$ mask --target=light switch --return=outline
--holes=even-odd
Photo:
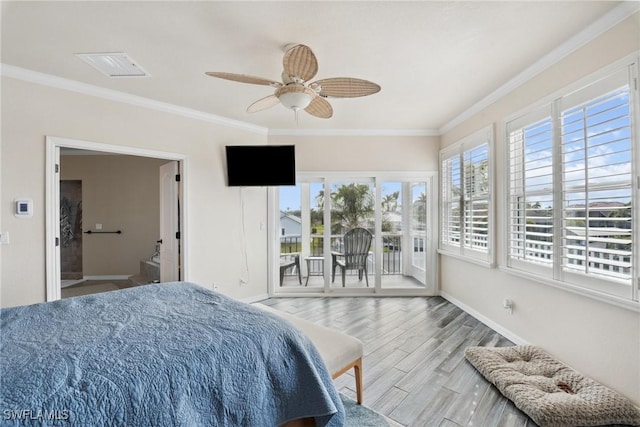
[[[0,235],[0,244],[4,245],[8,245],[10,241],[9,237],[9,233],[8,231],[6,232],[1,232]]]
[[[102,230],[102,224],[96,223],[95,228],[97,230]]]

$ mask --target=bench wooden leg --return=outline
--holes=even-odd
[[[333,374],[332,377],[334,380],[352,368],[354,369],[356,387],[357,403],[362,405],[363,401],[363,392],[362,369],[362,358],[358,358],[357,360],[347,366],[343,369]]]
[[[363,393],[362,370],[362,360],[363,359],[359,358],[354,365],[354,371],[356,384],[357,404],[363,404]]]

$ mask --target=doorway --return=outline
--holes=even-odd
[[[437,291],[437,257],[435,244],[437,235],[437,209],[434,173],[386,173],[298,173],[296,186],[276,188],[269,212],[279,222],[271,221],[270,226],[275,230],[270,241],[273,254],[270,265],[280,268],[279,281],[271,274],[272,294],[372,295],[434,295]],[[351,231],[365,228],[369,243],[363,243],[368,248],[354,255],[344,240]],[[346,259],[352,259],[350,269],[347,264]],[[352,260],[361,257],[358,265]]]
[[[81,198],[82,218],[79,233],[77,227],[73,236],[81,238],[84,255],[82,277],[98,284],[106,281],[119,288],[157,281],[185,280],[186,274],[184,267],[185,250],[180,238],[186,228],[183,218],[187,208],[183,197],[186,174],[185,156],[176,154],[53,137],[47,137],[46,205],[47,221],[47,301],[62,298],[61,286],[62,272],[67,268],[62,256],[65,235],[60,223],[65,211],[62,195],[65,190],[61,178],[61,151],[84,155],[83,159],[103,158],[95,164],[106,164],[107,175],[102,184],[91,183],[89,179],[82,183]],[[177,170],[180,176],[172,176],[172,191],[163,203],[159,203],[162,175],[161,165],[172,165],[172,170]],[[170,243],[172,247],[168,252],[173,255],[165,258],[164,278],[160,276],[160,257],[156,256],[163,252],[160,241]],[[156,265],[158,273],[152,280],[143,275],[143,264]],[[172,217],[170,231],[161,226],[158,216]],[[151,202],[141,200],[135,207],[136,199],[145,195],[145,188],[149,192],[154,192]],[[123,187],[138,187],[138,194],[133,189],[124,196]],[[157,225],[147,227],[145,235],[140,225],[149,222]],[[118,179],[126,179],[125,183],[110,183]],[[135,165],[144,165],[144,171],[138,171]],[[102,284],[99,288],[107,291],[106,285]],[[113,173],[109,179],[109,168]],[[179,209],[183,215],[178,216]]]

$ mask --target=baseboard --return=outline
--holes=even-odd
[[[530,343],[499,324],[488,318],[445,292],[440,291],[440,294],[443,298],[455,305],[487,326],[497,332],[517,345],[526,345]]]
[[[127,280],[131,277],[133,276],[129,275],[91,275],[89,276],[84,276],[83,279],[86,280],[118,280]]]
[[[69,287],[75,285],[82,283],[86,281],[86,279],[82,278],[84,279],[69,279],[61,280],[61,284],[60,287],[63,288]]]

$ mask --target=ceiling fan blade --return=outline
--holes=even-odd
[[[276,87],[282,86],[282,83],[271,80],[258,77],[241,74],[230,73],[224,72],[206,72],[205,74],[209,76],[220,78],[224,79],[243,83],[247,83],[259,85],[265,85],[269,86]]]
[[[276,105],[280,102],[278,98],[274,95],[270,95],[255,102],[248,107],[247,110],[248,113],[252,113],[264,110],[272,107]]]
[[[382,88],[375,83],[362,79],[343,77],[331,78],[319,80],[311,84],[312,87],[316,85],[320,85],[320,95],[341,98],[346,98],[366,96],[379,92]]]
[[[305,109],[306,112],[314,116],[327,119],[332,117],[333,111],[331,106],[328,101],[323,98],[319,96],[315,96],[310,103]]]
[[[299,44],[287,50],[283,59],[283,67],[286,74],[291,77],[299,77],[304,81],[308,81],[316,75],[318,68],[317,60],[311,49],[305,45]]]

